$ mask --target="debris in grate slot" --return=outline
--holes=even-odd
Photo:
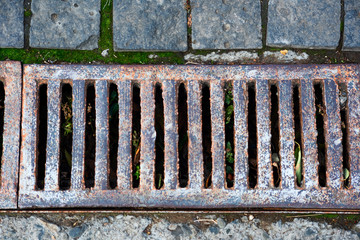
[[[360,205],[357,199],[360,193],[358,173],[357,132],[360,126],[357,120],[359,104],[358,98],[359,92],[358,66],[348,65],[312,66],[123,66],[25,65],[24,98],[21,166],[18,204],[20,208],[107,207],[145,208],[210,209],[269,209],[273,208],[296,209],[359,209]],[[48,149],[54,153],[46,157],[44,190],[36,191],[36,157],[38,124],[36,99],[39,94],[38,84],[48,84],[48,90],[59,94],[49,94],[47,102],[59,108],[48,107],[49,116],[60,115],[61,97],[55,87],[70,83],[73,89],[72,115],[73,127],[73,144],[70,188],[60,191],[58,185],[59,169],[60,154],[56,155],[60,138],[61,124],[48,119]],[[343,186],[342,137],[339,96],[336,81],[347,83],[348,105],[348,117],[348,148],[351,185],[348,189]],[[321,108],[316,106],[316,83],[321,85],[321,105],[326,111],[322,124],[326,158],[325,167],[326,187],[320,187],[317,155],[318,143],[316,138],[319,128],[316,117]],[[91,85],[93,90],[94,125],[93,140],[95,150],[92,187],[85,188],[89,145],[88,140],[88,104]],[[227,142],[232,144],[234,180],[231,187],[226,171],[227,158],[231,156]],[[112,123],[112,111],[114,102],[118,102],[119,119]],[[279,173],[273,171],[274,154],[279,154]],[[114,141],[118,143],[117,157],[113,157],[111,150]],[[117,99],[111,100],[112,91],[119,91]],[[118,140],[112,137],[113,131],[118,131]],[[279,183],[277,187],[274,173],[278,175]],[[158,153],[165,154],[159,161]],[[163,170],[156,169],[159,162]],[[232,104],[233,110],[226,111]],[[111,130],[118,120],[118,126]]]
[[[202,115],[202,129],[203,151],[203,156],[204,165],[203,177],[204,181],[203,185],[205,189],[211,187],[212,183],[212,167],[211,134],[211,124],[210,101],[210,89],[207,83],[203,83],[202,86],[202,101],[201,105]]]
[[[271,115],[270,113],[271,121],[271,153],[272,163],[273,179],[273,183],[275,187],[279,187],[281,182],[281,161],[279,151],[279,145],[280,141],[279,136],[279,119],[278,92],[278,87],[276,83],[275,84],[271,84],[270,88],[271,102]]]
[[[60,171],[59,186],[60,190],[66,190],[70,188],[71,175],[72,157],[72,142],[73,138],[72,105],[72,88],[70,84],[62,84],[61,105],[61,120],[60,124],[61,128],[60,133],[60,150],[61,148],[60,157],[60,167],[59,165]]]
[[[224,90],[225,92],[224,102],[225,118],[225,160],[226,185],[228,189],[234,186],[235,173],[234,168],[234,114],[233,91],[233,87],[231,82],[226,82]]]
[[[47,121],[48,112],[47,105],[47,85],[42,83],[39,87],[38,104],[38,131],[37,135],[38,139],[37,162],[36,171],[36,185],[37,189],[42,190],[44,189],[45,172],[46,154],[46,150],[47,134],[48,130]]]
[[[254,188],[257,184],[257,172],[258,174],[257,165],[257,131],[256,108],[256,104],[255,87],[254,83],[248,83],[248,87],[247,91],[248,95],[248,106],[247,108],[248,112],[247,117],[248,115],[248,132],[249,136],[248,141],[248,167],[249,165],[248,174],[248,183],[250,188]]]
[[[295,144],[294,144],[295,172],[296,185],[299,187],[303,187],[303,174],[302,147],[302,140],[301,119],[301,113],[299,87],[299,83],[295,82],[292,89],[293,111],[294,120],[295,138],[294,140]]]
[[[85,153],[84,176],[85,188],[90,188],[94,187],[95,181],[95,157],[96,139],[95,112],[95,88],[93,84],[87,85],[86,96],[86,116],[85,139]]]
[[[326,117],[326,111],[325,107],[323,103],[323,86],[320,82],[316,82],[314,85],[315,96],[316,120],[317,139],[318,155],[319,167],[318,165],[319,185],[322,187],[326,187],[327,183],[326,172],[326,161],[327,153],[326,155],[327,150],[326,149],[325,136],[324,120]]]
[[[188,178],[189,180],[188,171],[188,143],[189,145],[188,138],[188,116],[187,111],[188,113],[187,98],[187,92],[185,88],[185,84],[181,83],[178,89],[178,134],[179,138],[178,142],[179,160],[179,177],[178,175],[179,183],[179,187],[183,188],[188,186]]]
[[[138,188],[140,183],[140,161],[141,141],[140,135],[141,129],[141,116],[140,93],[140,89],[138,85],[139,84],[133,84],[132,89],[132,138],[131,142],[132,148],[132,187],[134,188]]]
[[[342,161],[343,169],[343,185],[347,190],[350,186],[351,175],[350,170],[349,147],[348,138],[348,118],[349,120],[348,111],[348,104],[347,87],[346,83],[340,83],[338,84],[339,90],[339,103],[340,107],[341,125],[342,135],[342,147],[343,147],[342,151],[343,163]]]
[[[1,177],[2,161],[1,162],[3,151],[3,141],[4,125],[4,121],[5,103],[5,93],[4,84],[1,80],[0,82],[0,183],[1,181]]]
[[[155,85],[155,126],[156,135],[155,144],[155,183],[154,181],[156,190],[157,189],[161,189],[164,183],[164,147],[165,149],[164,140],[164,114],[163,93],[161,84],[157,83]]]
[[[117,84],[111,83],[109,89],[109,149],[109,162],[110,160],[109,167],[109,187],[114,190],[117,186],[117,168],[118,162],[117,164],[118,153],[119,131],[119,105],[118,103],[119,101]]]

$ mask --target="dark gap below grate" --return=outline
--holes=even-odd
[[[61,103],[61,111],[60,128],[61,126],[60,133],[60,151],[59,174],[60,172],[59,181],[59,186],[60,190],[66,190],[70,188],[71,175],[72,159],[72,148],[73,132],[72,109],[72,101],[73,103],[72,94],[72,88],[70,84],[62,84]]]
[[[111,83],[109,89],[109,149],[110,147],[109,154],[109,187],[114,190],[117,186],[117,163],[118,152],[119,130],[119,106],[118,102],[119,100],[117,84]]]
[[[315,81],[314,86],[315,96],[316,120],[317,140],[318,158],[319,164],[318,168],[319,184],[322,187],[326,187],[326,181],[327,183],[326,174],[326,148],[325,139],[324,124],[324,120],[326,116],[326,109],[325,109],[323,97],[324,97],[323,90],[323,84],[320,82]]]
[[[212,143],[211,138],[211,126],[210,93],[210,89],[207,83],[203,83],[202,86],[202,99],[201,103],[202,115],[202,139],[203,153],[203,157],[204,165],[203,163],[204,170],[203,174],[204,178],[204,188],[210,188],[212,184],[212,158],[211,147]]]
[[[350,187],[351,174],[350,171],[349,147],[349,131],[348,127],[349,121],[348,100],[347,87],[345,83],[341,83],[337,86],[339,86],[339,101],[340,109],[341,125],[342,135],[343,133],[342,140],[342,147],[343,147],[342,151],[343,163],[342,161],[343,173],[343,187],[347,189],[348,188]]]
[[[155,129],[156,133],[155,148],[155,180],[154,184],[156,189],[161,189],[163,185],[164,181],[164,125],[164,109],[163,98],[162,93],[163,93],[162,89],[162,85],[160,83],[156,83],[155,88]]]
[[[95,112],[95,88],[93,82],[87,86],[86,95],[86,112],[85,143],[85,167],[84,172],[85,188],[90,188],[94,187],[95,167],[95,157],[96,137]]]
[[[248,166],[249,166],[248,173],[248,183],[250,188],[255,188],[257,184],[257,176],[258,172],[257,165],[257,130],[256,107],[256,99],[255,86],[254,82],[249,82],[248,84],[247,82],[248,102],[247,110],[248,112],[247,116],[248,126]]]
[[[225,83],[225,90],[224,88],[225,94],[224,100],[225,118],[225,148],[226,146],[225,153],[225,163],[226,183],[226,188],[233,188],[235,175],[234,168],[234,115],[233,92],[233,87],[232,82],[229,81]]]
[[[181,83],[178,89],[178,137],[179,135],[178,144],[179,167],[179,185],[182,189],[188,185],[188,177],[189,179],[188,172],[188,115],[187,110],[188,112],[187,99],[187,92],[184,83]]]
[[[271,98],[271,111],[270,115],[271,119],[271,155],[272,163],[273,179],[273,183],[275,187],[279,187],[281,183],[281,161],[279,152],[280,150],[280,138],[279,133],[280,135],[279,122],[279,108],[278,89],[278,85],[276,84],[271,84],[270,88]]]
[[[4,122],[5,102],[5,93],[4,84],[1,80],[0,82],[0,183],[1,181],[1,172],[3,163],[2,163],[3,145],[3,138],[4,126]]]
[[[37,138],[38,140],[37,151],[36,174],[36,188],[39,190],[43,190],[44,188],[45,169],[46,157],[47,134],[47,84],[41,84],[39,88],[38,101],[38,130],[37,134],[38,134]]]
[[[136,83],[132,83],[132,138],[131,142],[132,148],[132,186],[133,188],[137,188],[139,187],[140,179],[140,161],[141,141],[140,135],[141,127],[141,123],[140,125],[141,120],[140,89],[139,85]]]
[[[303,148],[302,135],[301,112],[299,84],[300,83],[296,82],[293,85],[293,97],[292,95],[293,101],[293,111],[294,121],[295,139],[294,150],[295,156],[295,160],[294,164],[295,168],[295,182],[296,186],[301,187],[303,187],[303,169],[302,152]]]

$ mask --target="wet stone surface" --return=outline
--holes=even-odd
[[[24,18],[24,12],[23,1],[18,1],[0,0],[0,48],[22,48],[24,45],[24,26],[23,22]]]
[[[261,12],[260,1],[244,0],[235,1],[227,0],[196,0],[191,1],[192,13],[192,47],[195,49],[255,49],[262,48],[261,31]]]
[[[337,0],[296,0],[292,1],[282,0],[269,0],[268,13],[267,36],[266,42],[268,46],[279,47],[309,48],[314,49],[335,49],[338,45],[340,37],[340,23],[341,3]]]
[[[187,15],[185,7],[185,0],[157,0],[153,1],[143,0],[114,0],[113,5],[113,28],[114,48],[119,51],[124,50],[139,50],[187,51]]]
[[[37,48],[73,49],[86,50],[92,50],[98,47],[98,41],[100,34],[100,0],[62,0],[64,1],[52,0],[45,1],[39,0],[33,0],[31,7],[32,14],[30,32],[30,47]]]
[[[345,6],[345,13],[344,34],[344,42],[343,49],[346,50],[353,50],[360,51],[360,1],[356,0],[348,0],[344,2]]]

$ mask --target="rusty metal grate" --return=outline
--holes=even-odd
[[[248,208],[359,209],[360,177],[360,98],[359,69],[357,65],[336,65],[318,66],[314,65],[286,66],[73,66],[25,65],[24,70],[23,112],[19,194],[19,208],[80,207],[155,207],[178,208]],[[72,87],[72,116],[73,128],[70,184],[68,188],[61,188],[59,166],[61,151],[59,142],[60,136],[61,94],[64,83]],[[112,130],[109,126],[109,90],[111,82],[118,87],[118,138],[116,184],[110,184],[109,139]],[[43,83],[47,85],[47,122],[46,161],[42,186],[38,185],[39,133],[43,129],[39,115],[40,90]],[[135,91],[139,92],[141,138],[139,186],[134,186],[133,149],[134,105],[132,97]],[[163,100],[164,158],[162,178],[156,178],[157,170],[155,164],[158,148],[156,142],[159,132],[155,129],[158,90]],[[88,102],[91,95],[95,103],[95,162],[89,167],[86,163],[89,149],[86,145],[86,127],[89,110]],[[185,116],[187,125],[187,165],[179,164],[179,145],[178,122]],[[231,84],[234,113],[231,117],[233,123],[232,130],[227,131],[225,92],[226,84]],[[232,174],[226,171],[227,154],[229,149],[225,140],[230,132],[232,137],[234,164]],[[296,177],[295,140],[299,141],[302,157],[301,177]],[[186,114],[179,114],[179,87],[182,83],[186,91]],[[179,166],[187,169],[188,183],[181,184],[179,178]],[[93,183],[86,184],[85,173],[90,168],[93,172]],[[210,158],[204,154],[204,149],[209,148],[205,142],[210,143]],[[88,91],[88,85],[93,85],[93,94]],[[349,174],[343,175],[345,167]],[[207,165],[212,165],[206,174]],[[232,184],[227,184],[230,175]]]
[[[13,209],[17,208],[17,197],[18,175],[19,152],[20,144],[20,128],[21,106],[21,92],[22,70],[21,64],[17,62],[4,61],[6,62],[0,62],[0,79],[1,83],[0,92],[0,130],[1,134],[0,138],[1,146],[1,159],[0,164],[1,168],[0,178],[1,176],[0,195],[0,209]]]

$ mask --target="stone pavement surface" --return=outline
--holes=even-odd
[[[359,51],[360,49],[360,1],[358,0],[346,0],[345,3],[345,13],[344,34],[344,50],[354,50]]]
[[[257,49],[267,46],[276,47],[322,49],[336,49],[339,45],[342,31],[341,8],[341,0],[268,0],[268,8],[261,6],[261,1],[247,0],[232,1],[228,0],[190,0],[190,7],[185,0],[113,0],[113,31],[114,51],[186,51],[190,48],[195,49]],[[30,24],[30,48],[83,49],[89,50],[97,48],[100,34],[100,16],[103,12],[100,8],[101,0],[50,0],[46,1],[38,0],[32,0],[31,7],[32,14]],[[24,44],[24,8],[22,0],[0,0],[0,48],[14,47],[22,48]],[[344,33],[344,50],[360,50],[360,2],[356,0],[345,0]],[[262,33],[266,29],[266,40]]]
[[[291,46],[297,48],[311,48],[334,49],[338,46],[340,38],[340,24],[341,2],[338,0],[295,0],[291,1],[285,0],[269,0],[268,11],[267,37],[266,42],[268,46],[281,47]]]
[[[226,0],[195,0],[191,1],[192,17],[192,49],[257,49],[262,48],[261,17],[261,10],[260,1],[254,1],[242,0],[238,1]]]
[[[286,222],[279,221],[272,223],[268,223],[250,216],[243,216],[231,222],[227,222],[222,217],[207,216],[203,219],[192,219],[185,223],[178,223],[155,217],[139,217],[122,215],[102,217],[90,217],[84,220],[84,216],[75,216],[65,215],[56,221],[37,216],[23,217],[14,217],[0,216],[0,239],[115,239],[226,239],[331,239],[335,240],[354,239],[360,239],[360,222],[349,230],[334,227],[329,224],[320,222],[315,222],[305,219],[293,219]]]
[[[67,1],[49,0],[45,1],[41,0],[32,0],[31,11],[32,11],[32,15],[30,31],[30,47],[37,48],[73,49],[88,50],[92,50],[98,47],[98,42],[100,34],[100,0],[65,0]]]
[[[187,51],[187,14],[185,8],[186,0],[157,0],[153,1],[143,0],[114,0],[113,7],[113,18],[114,46],[115,50],[148,50]]]
[[[23,1],[13,0],[0,0],[0,48],[20,48],[24,47],[24,12]]]

